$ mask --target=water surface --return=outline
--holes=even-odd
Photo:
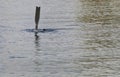
[[[120,16],[119,5],[120,1],[116,0],[42,0],[37,1],[21,0],[19,1],[15,0],[9,1],[11,0],[0,0],[0,7],[0,76],[3,77],[108,77],[119,77],[120,73],[120,61],[119,63],[120,57],[119,49],[120,45],[120,34],[119,30],[120,30],[119,24]],[[41,12],[41,17],[39,26],[40,30],[43,29],[47,30],[44,32],[39,32],[37,36],[35,36],[33,31],[35,23],[34,20],[34,13],[36,5],[40,5],[42,9]]]

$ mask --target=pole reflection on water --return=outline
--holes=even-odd
[[[42,54],[40,53],[41,51],[40,47],[41,49],[40,44],[40,39],[39,34],[38,36],[35,32],[35,42],[34,40],[35,44],[35,49],[36,47],[35,56],[35,61],[34,59],[35,66],[35,70],[34,68],[35,72],[40,72],[40,66],[41,68],[40,64],[41,66],[40,61],[39,57],[42,57],[40,55]]]
[[[40,51],[40,38],[35,32],[35,45],[36,51]]]

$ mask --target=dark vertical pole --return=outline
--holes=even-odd
[[[36,6],[35,19],[35,30],[38,31],[38,26],[40,15],[40,7],[38,7]]]

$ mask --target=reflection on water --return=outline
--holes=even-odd
[[[40,38],[35,32],[35,45],[36,51],[40,51]]]
[[[119,6],[120,1],[116,0],[78,0],[77,5],[78,3],[77,12],[77,23],[81,26],[80,27],[80,32],[82,31],[84,34],[83,39],[84,37],[84,46],[83,48],[86,53],[83,58],[79,58],[79,56],[75,61],[76,64],[79,64],[85,68],[83,69],[90,70],[88,73],[84,74],[85,76],[92,77],[105,77],[109,76],[113,77],[113,75],[119,75],[118,69],[119,70],[120,70],[119,65],[120,55],[119,51],[120,43],[120,23],[119,24],[120,18],[120,11],[118,6]],[[82,21],[83,25],[82,27],[81,24],[80,24]],[[81,38],[81,37],[82,36],[78,37]]]
[[[40,40],[39,36],[35,34],[35,47],[36,49],[35,54],[35,58],[34,62],[36,66],[36,70],[35,68],[36,71],[38,67],[39,70],[38,66],[39,66],[38,60],[39,62],[38,57],[40,57],[40,53],[39,52],[41,51],[40,46]]]
[[[83,27],[84,31],[88,32],[86,34],[86,38],[87,38],[89,39],[85,41],[85,44],[90,46],[92,49],[101,48],[117,48],[119,47],[119,43],[120,41],[118,35],[119,37],[119,27],[120,29],[119,25],[120,15],[119,16],[120,11],[118,9],[120,8],[115,5],[119,5],[116,3],[120,3],[120,1],[114,0],[78,0],[79,5],[78,9],[77,20],[78,21],[86,23],[89,23],[89,25]],[[88,48],[89,50],[89,47]]]
[[[117,0],[78,0],[79,4],[80,3],[78,7],[80,7],[83,9],[79,9],[79,10],[78,14],[79,12],[77,19],[80,21],[89,23],[93,23],[104,24],[102,25],[107,24],[112,24],[117,22],[118,24],[120,19],[119,11],[120,13],[119,8],[119,7],[115,5],[117,4],[118,6],[119,1]]]
[[[97,25],[99,26],[90,27],[86,27],[89,29],[84,30],[88,32],[89,33],[87,33],[85,38],[89,40],[86,40],[85,43],[86,45],[95,46],[95,49],[97,46],[98,50],[100,48],[119,48],[119,41],[120,43],[119,37],[118,37],[120,33],[119,32],[119,28],[115,28],[110,26],[111,25],[107,26],[103,25],[105,26],[100,25],[102,26]]]

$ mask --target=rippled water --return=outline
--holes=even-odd
[[[23,0],[17,1],[19,0],[0,0],[0,7],[0,77],[119,77],[120,73],[120,61],[119,63],[120,57],[120,48],[119,50],[120,44],[120,34],[119,30],[120,30],[119,24],[120,16],[120,9],[119,7],[120,1],[116,0],[41,0],[37,1]],[[41,12],[41,17],[39,26],[40,30],[45,29],[47,30],[44,32],[39,31],[38,36],[35,36],[33,31],[35,23],[34,20],[34,13],[36,5],[40,5],[42,9]]]

